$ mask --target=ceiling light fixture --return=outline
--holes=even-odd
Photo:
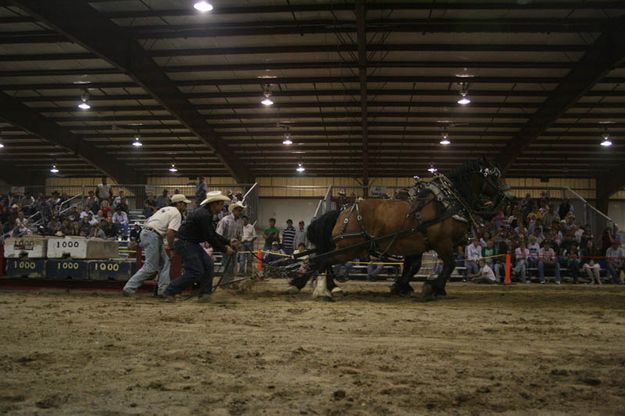
[[[285,129],[283,144],[289,146],[293,144],[292,137],[290,133],[289,128],[288,126],[283,126]]]
[[[302,173],[305,172],[306,169],[304,167],[302,162],[299,162],[297,167],[296,170],[298,173]]]
[[[89,110],[91,107],[89,103],[88,102],[89,98],[89,94],[87,90],[85,88],[81,97],[81,101],[78,105],[78,107],[82,110]]]
[[[443,132],[441,136],[440,144],[446,146],[451,144],[451,142],[449,139],[448,133],[444,132]]]
[[[138,133],[134,136],[134,140],[132,143],[133,146],[139,148],[137,147],[141,147],[143,144],[140,139],[140,134]]]
[[[274,102],[272,99],[272,93],[270,88],[270,84],[266,84],[264,88],[263,97],[264,97],[261,102],[264,106],[270,106],[274,104]]]
[[[434,165],[433,163],[430,163],[430,165],[428,169],[427,169],[431,174],[435,174],[438,170]]]
[[[51,168],[50,167],[50,171],[52,174],[56,174],[59,173],[59,169],[57,168],[56,164],[53,164]]]
[[[460,88],[460,97],[457,102],[458,104],[463,105],[467,105],[471,103],[471,101],[468,92],[468,83],[464,82],[459,82]]]
[[[4,144],[0,141],[0,149],[4,148]],[[0,139],[1,141],[2,133],[2,132],[0,132]]]
[[[179,170],[175,167],[175,165],[176,164],[172,163],[169,169],[169,172],[174,173],[175,173]]]
[[[209,12],[213,10],[213,5],[207,1],[203,0],[195,2],[193,7],[197,10],[203,13],[205,13]]]
[[[603,141],[599,144],[603,147],[609,147],[613,144],[608,133],[606,132],[603,136]]]

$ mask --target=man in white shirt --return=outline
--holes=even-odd
[[[242,211],[246,208],[241,202],[230,203],[228,207],[230,214],[223,217],[217,225],[216,232],[225,238],[230,241],[234,239],[241,240],[243,231]],[[223,276],[220,284],[224,284],[229,282],[234,279],[235,267],[237,259],[236,257],[236,253],[230,256],[224,253],[222,258]]]
[[[253,269],[253,254],[244,252],[253,252],[254,248],[254,243],[257,237],[255,227],[249,223],[249,220],[247,216],[242,216],[243,223],[242,238],[242,251],[245,253],[239,253],[239,274],[242,275],[250,274]]]
[[[482,248],[479,244],[479,240],[477,238],[473,238],[471,244],[467,245],[466,249],[465,266],[468,274],[472,275],[478,272],[479,268],[478,264],[478,260],[482,258]]]
[[[307,237],[307,230],[305,226],[304,220],[300,220],[298,226],[296,230],[294,245],[294,247],[299,247],[300,244],[304,244],[305,248],[309,246],[309,243]]]
[[[477,272],[470,275],[472,283],[493,284],[497,282],[497,279],[492,269],[491,269],[483,258],[478,259],[479,270]]]
[[[170,282],[170,255],[165,251],[163,239],[167,239],[168,247],[172,250],[175,237],[182,221],[182,215],[191,201],[181,194],[172,195],[170,206],[161,208],[145,222],[140,235],[140,247],[144,250],[145,258],[143,265],[129,280],[123,288],[123,295],[132,296],[145,280],[152,278],[158,273],[158,295],[162,295]]]

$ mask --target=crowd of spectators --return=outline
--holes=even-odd
[[[529,283],[532,277],[537,277],[540,283],[544,284],[551,280],[558,285],[562,280],[564,272],[575,283],[583,282],[601,284],[600,270],[605,269],[612,283],[623,283],[623,253],[620,236],[615,225],[609,224],[602,230],[600,247],[595,246],[595,235],[590,225],[578,223],[574,208],[569,200],[553,201],[544,191],[539,198],[532,198],[530,194],[500,210],[490,222],[476,231],[471,241],[465,246],[457,247],[455,258],[456,265],[462,269],[465,277],[479,283],[496,283],[502,281],[504,270],[505,254],[510,254],[512,258],[512,279]]]

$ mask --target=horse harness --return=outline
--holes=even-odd
[[[413,214],[418,225],[409,229],[405,229],[377,238],[369,233],[364,227],[363,220],[358,202],[352,204],[347,215],[343,221],[341,233],[332,239],[336,242],[350,238],[365,238],[369,244],[369,252],[378,257],[383,257],[398,238],[413,234],[421,234],[427,249],[431,248],[427,235],[427,229],[436,224],[441,223],[451,217],[458,221],[467,223],[465,216],[469,217],[474,224],[475,222],[468,204],[454,191],[451,182],[443,175],[437,175],[431,182],[419,181],[409,192],[409,202],[412,207],[404,219],[404,225]],[[436,203],[444,209],[442,215],[424,222],[421,217],[421,210],[431,203]],[[359,232],[346,233],[350,220],[355,212],[356,220],[360,230]],[[391,238],[390,243],[382,250],[378,245],[379,241]],[[432,194],[433,198],[427,198],[428,194]]]

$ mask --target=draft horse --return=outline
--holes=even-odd
[[[426,280],[422,289],[422,296],[425,301],[446,295],[445,286],[455,266],[453,256],[455,247],[466,242],[466,236],[472,223],[477,221],[477,217],[488,218],[493,216],[496,208],[505,198],[506,186],[497,167],[485,159],[466,162],[447,176],[437,174],[430,182],[419,181],[411,191],[409,201],[369,199],[359,201],[341,211],[330,211],[311,223],[308,230],[308,239],[316,246],[316,253],[309,258],[309,273],[291,279],[291,285],[301,289],[311,277],[318,276],[313,296],[331,300],[331,290],[335,286],[331,272],[324,275],[319,273],[331,270],[331,265],[343,263],[355,258],[364,258],[371,254],[400,256],[404,258],[403,274],[392,284],[391,293],[399,295],[411,295],[413,291],[409,280],[420,270],[423,252],[434,249],[443,263],[443,270],[435,278]]]

